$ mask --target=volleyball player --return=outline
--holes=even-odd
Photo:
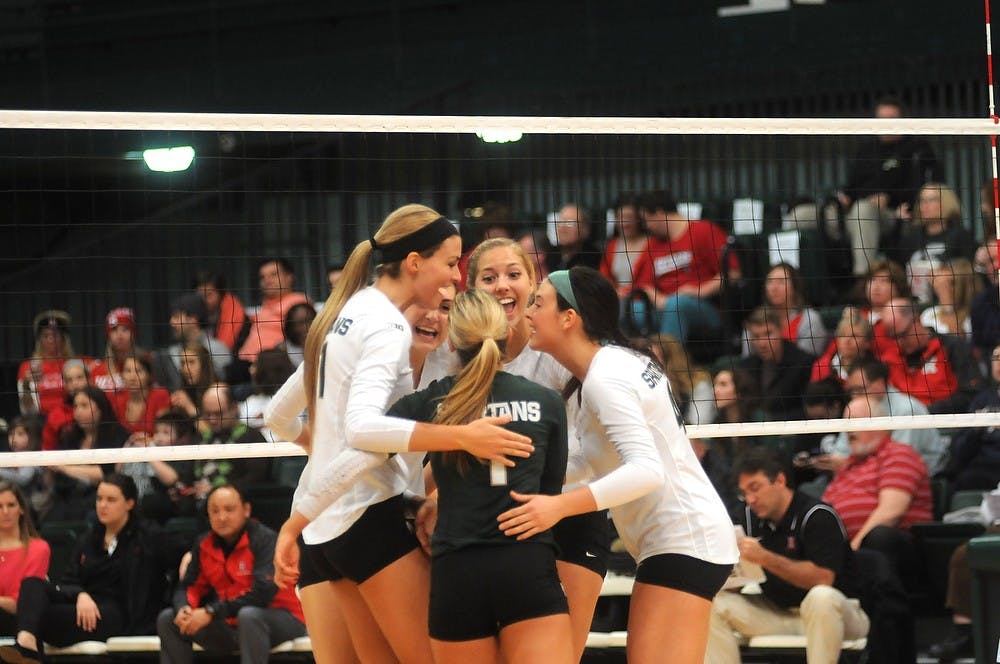
[[[596,270],[578,267],[554,273],[541,285],[527,314],[532,329],[530,347],[552,354],[580,383],[580,408],[575,428],[582,448],[570,457],[566,481],[576,481],[594,475],[592,483],[556,496],[511,494],[524,503],[500,516],[500,527],[506,534],[520,538],[535,536],[566,517],[609,507],[622,541],[638,565],[629,614],[627,660],[634,664],[662,661],[667,651],[672,662],[699,664],[704,660],[712,598],[721,589],[738,557],[733,527],[721,501],[694,455],[662,369],[653,360],[630,349],[617,324],[618,300],[613,286]]]
[[[468,263],[468,287],[480,289],[494,296],[503,307],[512,334],[506,343],[504,371],[527,378],[561,393],[572,375],[550,355],[528,346],[530,327],[525,313],[537,286],[533,263],[518,242],[504,238],[494,238],[482,242],[471,254]],[[597,602],[606,573],[610,549],[610,539],[607,512],[602,510],[564,519],[555,525],[553,532],[560,551],[557,567],[568,600],[572,627],[575,662],[582,658]],[[574,451],[579,444],[574,434],[569,439],[570,452]],[[576,414],[575,401],[567,403],[571,418]]]
[[[421,423],[383,416],[389,404],[413,387],[408,355],[412,333],[401,311],[413,303],[436,308],[441,300],[440,289],[457,280],[461,243],[452,224],[424,205],[407,205],[390,214],[372,239],[356,246],[348,260],[342,278],[310,330],[306,343],[304,377],[311,431],[310,472],[305,475],[310,495],[329,464],[348,446],[378,453],[405,456],[409,452],[464,450],[505,466],[514,464],[508,457],[528,457],[532,450],[530,439],[497,426],[510,418],[484,418],[458,427]],[[311,519],[299,511],[308,496],[300,502],[280,533],[296,552],[295,540],[301,532],[311,566],[332,583],[319,585],[341,608],[358,655],[365,661],[378,657],[367,652],[375,622],[401,662],[431,662],[427,631],[426,599],[429,592],[429,566],[414,537],[404,524],[402,492],[412,479],[402,470],[420,468],[415,459],[402,463],[386,463],[364,474],[342,497]],[[380,251],[374,286],[365,288],[373,250]],[[296,555],[279,541],[276,559]]]
[[[496,463],[484,464],[465,452],[434,452],[429,455],[438,496],[438,517],[433,537],[429,627],[435,661],[439,664],[471,662],[568,663],[572,660],[572,643],[567,603],[556,569],[554,538],[549,531],[537,532],[521,541],[508,538],[496,527],[498,514],[516,505],[508,492],[557,494],[561,491],[566,461],[566,411],[560,395],[525,378],[502,371],[503,348],[509,333],[508,321],[495,297],[474,288],[457,296],[450,315],[449,338],[463,365],[457,377],[447,377],[397,402],[388,413],[425,422],[460,424],[470,422],[485,413],[511,413],[509,428],[531,438],[535,452],[511,468]]]

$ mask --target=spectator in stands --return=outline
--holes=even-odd
[[[713,388],[717,413],[714,423],[728,423],[761,422],[766,420],[766,414],[758,407],[759,397],[756,384],[751,375],[744,368],[728,366],[717,370],[713,378]],[[723,455],[728,462],[732,461],[745,442],[754,442],[753,438],[734,437],[710,439],[709,445]]]
[[[847,182],[838,196],[841,205],[846,211],[846,227],[852,249],[854,275],[864,275],[874,261],[881,247],[880,236],[893,236],[897,224],[896,215],[901,206],[912,205],[917,196],[917,191],[924,183],[940,180],[940,169],[933,151],[924,138],[894,135],[882,135],[875,140],[867,139],[860,147],[849,167]],[[874,112],[877,118],[900,118],[905,115],[903,105],[899,99],[887,97],[878,101]]]
[[[614,202],[615,222],[614,235],[608,240],[599,270],[615,285],[620,297],[625,296],[633,289],[635,270],[641,256],[646,250],[648,239],[640,211],[638,198],[631,194],[624,194]]]
[[[75,357],[69,335],[70,316],[67,312],[56,310],[47,310],[36,316],[33,323],[36,345],[31,358],[21,363],[17,376],[17,388],[21,414],[38,414],[44,416],[57,407],[63,398],[64,390],[62,375],[63,364],[69,359]]]
[[[295,368],[302,364],[306,336],[311,325],[317,314],[316,310],[311,303],[300,303],[290,308],[286,316],[283,328],[284,334],[284,340],[275,347],[285,352]]]
[[[44,481],[44,468],[40,466],[23,466],[7,468],[0,467],[0,481],[12,483],[27,496],[31,507],[36,513],[47,509],[48,491]],[[32,452],[41,450],[41,430],[36,419],[31,417],[19,416],[11,420],[7,433],[7,439],[9,451],[14,452]]]
[[[944,261],[954,258],[972,259],[976,249],[976,244],[971,234],[962,224],[960,203],[954,191],[945,185],[937,183],[927,183],[920,190],[918,211],[913,217],[914,227],[902,243],[913,294],[923,303],[930,302],[933,294],[932,287],[933,275]]]
[[[332,292],[343,273],[344,267],[344,263],[340,262],[332,263],[327,267],[327,281],[329,288],[328,294]]]
[[[856,308],[846,306],[836,328],[834,337],[823,354],[814,363],[809,382],[815,382],[831,377],[841,384],[846,380],[848,367],[857,360],[872,358],[873,331],[870,322]],[[843,410],[842,406],[836,416]]]
[[[765,304],[785,319],[781,335],[804,352],[817,356],[821,354],[827,346],[828,334],[818,311],[807,304],[804,284],[798,269],[787,263],[778,263],[770,268],[765,278],[763,298]]]
[[[921,321],[925,327],[933,330],[940,335],[951,334],[958,335],[967,341],[971,341],[972,329],[970,311],[972,303],[979,290],[980,282],[974,271],[972,262],[963,257],[945,260],[933,273],[932,284],[936,304],[922,312]]]
[[[266,442],[260,431],[240,421],[238,403],[234,400],[229,386],[224,383],[215,383],[207,389],[202,399],[201,415],[207,426],[202,435],[202,444],[255,443]],[[271,462],[266,458],[225,459],[225,451],[220,451],[220,459],[196,460],[194,471],[196,496],[202,502],[212,488],[225,484],[238,483],[248,486],[262,482],[268,477]]]
[[[796,453],[793,457],[793,465],[794,477],[800,490],[816,497],[820,496],[828,483],[828,478],[818,474],[836,469],[824,462],[832,451],[838,434],[832,433],[801,434],[797,437]],[[840,419],[848,400],[843,384],[831,375],[819,380],[810,382],[807,386],[802,399],[807,420]],[[802,484],[808,479],[808,485]]]
[[[870,622],[859,602],[862,584],[854,554],[844,534],[844,526],[834,508],[793,489],[790,484],[784,463],[775,451],[756,447],[740,457],[735,467],[739,489],[747,501],[741,521],[746,535],[738,540],[741,560],[759,565],[765,570],[766,579],[761,585],[761,595],[746,595],[730,590],[722,590],[714,600],[706,661],[715,664],[736,664],[741,661],[736,632],[749,636],[796,633],[805,635],[808,662],[838,662],[843,640],[866,637]]]
[[[152,367],[146,359],[140,356],[135,356],[126,359],[123,367],[124,389],[114,392],[112,405],[119,420],[131,433],[153,434],[155,418],[167,410],[171,404],[170,394],[166,389],[152,384]]]
[[[667,192],[659,191],[643,196],[639,202],[649,236],[648,248],[635,269],[635,286],[645,291],[660,317],[659,330],[686,343],[691,329],[695,328],[711,336],[717,335],[722,327],[719,312],[711,300],[720,293],[722,282],[721,270],[722,255],[727,239],[724,231],[709,221],[691,220],[679,213],[676,201]],[[740,275],[735,255],[731,255],[727,268],[734,279]],[[645,311],[633,311],[634,319],[641,320],[645,315]]]
[[[983,379],[970,347],[965,341],[954,335],[939,335],[922,324],[917,306],[913,301],[898,297],[890,302],[890,316],[885,320],[887,337],[895,341],[899,354],[899,359],[889,364],[890,382],[903,392],[912,396],[925,405],[932,414],[966,412],[971,399],[983,386]]]
[[[549,260],[548,256],[552,253],[552,249],[549,244],[543,232],[529,229],[518,236],[517,241],[532,262],[536,276],[536,280],[540,283],[547,278],[549,271],[547,265]]]
[[[65,396],[63,400],[46,415],[44,427],[42,431],[43,449],[48,450],[58,449],[63,432],[73,424],[73,396],[91,383],[87,364],[75,357],[66,361],[63,366],[63,383]]]
[[[194,418],[198,417],[198,407],[207,388],[216,382],[216,374],[207,349],[199,343],[195,342],[185,347],[181,356],[181,386],[171,394],[171,406],[182,410],[187,413],[189,417]]]
[[[264,428],[264,411],[275,393],[295,371],[296,368],[285,351],[278,348],[261,351],[251,368],[251,373],[254,389],[253,394],[239,404],[239,421],[260,431],[266,440],[273,442],[270,431]]]
[[[768,419],[776,420],[800,419],[804,416],[801,397],[810,377],[816,357],[803,351],[783,336],[784,322],[780,313],[767,305],[754,310],[748,317],[745,324],[752,354],[740,361],[740,366],[749,372],[761,397],[761,407]]]
[[[997,240],[991,232],[986,237],[983,246],[977,254],[976,270],[983,275],[984,286],[971,302],[969,317],[971,321],[972,343],[981,358],[988,358],[992,350],[1000,341],[1000,290],[998,290],[997,253]]]
[[[649,349],[665,369],[675,401],[686,424],[690,425],[709,424],[716,418],[715,394],[712,377],[706,370],[696,365],[692,360],[683,345],[676,339],[664,334],[656,334],[648,339]]]
[[[136,484],[141,515],[162,524],[172,517],[180,515],[179,502],[183,495],[182,488],[192,486],[193,462],[152,460],[148,462],[137,462],[119,463],[114,466],[116,472],[129,476]],[[125,447],[167,447],[176,444],[187,444],[193,442],[194,422],[182,411],[166,410],[154,419],[152,435],[143,432],[132,434]]]
[[[893,440],[888,430],[849,432],[850,456],[824,492],[823,500],[833,507],[842,518],[852,548],[857,549],[862,546],[879,551],[886,555],[902,579],[912,581],[917,569],[917,555],[909,528],[913,523],[932,520],[932,502],[929,478],[925,464],[913,448]],[[880,404],[865,397],[851,399],[844,411],[844,418],[880,417],[884,415]]]
[[[207,351],[216,375],[222,375],[232,360],[230,351],[222,342],[207,335],[204,329],[204,323],[207,312],[205,302],[198,293],[188,293],[179,297],[172,303],[170,322],[172,333],[176,343],[170,346],[165,353],[161,351],[157,361],[157,382],[174,394],[183,384],[181,365],[185,349],[196,343],[204,346]]]
[[[953,432],[948,462],[941,474],[952,480],[956,491],[967,490],[993,490],[1000,482],[1000,431],[993,427],[973,427]],[[970,404],[969,413],[1000,412],[1000,344],[991,353],[991,385],[976,395]]]
[[[175,568],[180,557],[178,547],[160,532],[152,529],[133,513],[137,498],[136,488],[131,479],[119,474],[111,474],[99,483],[96,501],[97,521],[88,532],[81,536],[69,567],[58,585],[39,578],[29,577],[22,582],[17,605],[17,636],[15,645],[0,647],[0,660],[10,663],[31,664],[42,661],[40,651],[43,642],[60,647],[87,640],[105,640],[113,636],[151,634],[167,588],[167,571]]]
[[[261,350],[272,349],[284,340],[283,327],[287,312],[293,305],[310,301],[304,293],[294,291],[294,270],[290,262],[283,258],[269,258],[260,263],[258,270],[262,302],[256,313],[251,315],[252,324],[248,337],[238,352],[238,358],[245,363],[247,371]],[[220,371],[216,371],[219,376],[224,374]]]
[[[177,476],[171,484],[171,473],[158,466],[158,462],[149,462],[159,481],[166,486],[168,495],[171,502],[170,516],[195,516],[196,510],[194,479],[195,462],[189,459],[165,462]],[[159,447],[194,444],[200,442],[201,438],[196,429],[194,420],[180,409],[173,408],[156,419],[154,434],[147,444]]]
[[[106,316],[105,327],[107,342],[104,358],[93,363],[90,371],[92,383],[109,394],[109,399],[115,400],[113,393],[126,388],[123,374],[125,360],[131,357],[142,357],[148,364],[151,360],[151,354],[137,345],[138,329],[134,312],[131,308],[118,307],[111,310]]]
[[[104,392],[93,386],[88,386],[76,394],[73,399],[74,426],[68,429],[61,441],[61,450],[112,448],[122,448],[130,435],[115,415],[113,409]],[[53,475],[54,501],[46,520],[57,521],[68,521],[81,520],[91,513],[96,489],[104,474],[104,468],[97,465],[54,465],[47,468]]]
[[[15,637],[17,629],[16,611],[21,582],[27,577],[45,578],[48,572],[51,552],[48,543],[40,538],[31,516],[30,506],[23,490],[18,484],[0,478],[0,637]]]
[[[889,416],[916,416],[929,414],[927,408],[912,396],[901,392],[889,382],[889,369],[885,364],[875,360],[860,360],[850,366],[845,386],[849,398],[866,397],[879,404],[882,412]],[[947,454],[947,440],[941,436],[937,429],[901,429],[891,431],[891,439],[914,449],[924,462],[931,477],[943,467]],[[847,433],[840,433],[832,448],[830,458],[823,460],[824,469],[838,470],[846,461],[851,451]]]
[[[157,630],[161,643],[160,664],[190,664],[193,660],[192,644],[197,643],[210,653],[227,655],[238,649],[241,664],[267,664],[272,647],[306,634],[301,606],[293,587],[278,588],[274,582],[273,555],[277,533],[250,518],[252,508],[235,485],[222,485],[213,489],[208,498],[208,514],[211,530],[199,538],[190,552],[191,559],[182,578],[183,594],[177,593],[173,608],[164,609],[157,619]]]
[[[221,342],[231,351],[235,349],[249,331],[250,324],[241,301],[227,287],[225,277],[217,273],[204,271],[198,273],[193,282],[193,290],[202,296],[206,306],[206,314],[204,324],[207,334]]]
[[[864,283],[867,306],[861,309],[861,314],[867,316],[872,326],[872,351],[876,358],[888,364],[898,360],[898,349],[891,339],[887,339],[885,320],[890,311],[890,305],[893,299],[910,297],[909,283],[904,270],[899,264],[886,260],[878,260],[872,264]]]
[[[549,256],[548,271],[567,270],[574,266],[581,265],[598,269],[602,258],[602,253],[599,247],[590,239],[591,231],[590,217],[586,210],[576,203],[567,203],[559,210],[555,224],[555,234],[557,242],[556,251]]]

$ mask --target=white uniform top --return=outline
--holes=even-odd
[[[413,389],[409,357],[413,331],[402,314],[380,290],[369,286],[349,299],[327,335],[319,363],[316,405],[312,426],[313,445],[311,462],[316,469],[328,466],[342,450],[350,446],[375,452],[406,452],[415,422],[383,415],[390,405]],[[344,495],[322,511],[302,532],[307,545],[331,540],[346,531],[362,514],[367,507],[402,493],[409,479],[399,472],[396,464],[383,464],[361,476]],[[309,477],[310,491],[315,489],[316,479]],[[419,463],[406,463],[407,467],[419,467]]]
[[[655,364],[639,354],[613,345],[598,350],[582,386],[582,400],[575,427],[582,447],[569,461],[567,481],[577,481],[591,474],[597,478],[589,486],[599,509],[610,508],[617,530],[630,554],[639,562],[649,557],[666,553],[683,554],[715,564],[734,564],[739,558],[733,526],[722,502],[697,459],[674,406],[667,379]]]

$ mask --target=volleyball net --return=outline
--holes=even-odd
[[[9,420],[24,410],[20,371],[36,350],[35,316],[46,310],[66,311],[74,354],[100,360],[107,356],[107,313],[121,306],[134,310],[136,343],[152,351],[175,344],[169,321],[176,298],[194,291],[194,275],[205,270],[220,275],[251,314],[260,302],[259,263],[280,256],[293,266],[293,289],[320,304],[328,295],[327,269],[344,261],[356,243],[369,237],[389,211],[410,201],[428,204],[458,224],[466,250],[490,233],[522,238],[539,263],[553,268],[566,258],[560,226],[574,220],[590,251],[601,252],[621,231],[621,196],[668,191],[684,219],[712,221],[728,239],[717,257],[723,286],[708,299],[720,317],[709,334],[695,328],[684,344],[691,358],[683,364],[692,385],[740,363],[753,350],[744,338],[747,316],[768,300],[767,281],[773,265],[791,265],[801,278],[803,299],[824,323],[812,349],[820,357],[836,338],[845,307],[866,308],[869,266],[887,255],[900,265],[921,312],[932,311],[960,329],[944,332],[966,345],[979,376],[976,391],[992,386],[990,346],[963,327],[973,318],[968,307],[978,291],[998,288],[989,245],[997,227],[993,163],[991,139],[998,129],[991,119],[622,118],[371,116],[0,111],[0,168],[4,173],[0,274],[3,304],[0,415]],[[939,182],[939,208],[957,204],[961,238],[944,238],[946,259],[922,252],[941,235],[928,238],[916,187],[890,191],[875,232],[861,237],[878,245],[860,246],[851,229],[850,205],[838,199],[856,169],[881,169],[875,137],[908,137],[930,150],[933,166],[923,180]],[[958,412],[945,415],[888,414],[883,417],[688,423],[691,438],[782,437],[864,430],[987,428],[1000,425],[1000,414]],[[216,458],[217,446],[181,446],[0,454],[0,467]],[[653,337],[665,328],[656,312],[637,313],[627,304],[623,318],[633,336]],[[301,449],[289,443],[230,445],[226,457],[299,455]],[[662,264],[690,259],[683,249],[658,257]],[[579,208],[576,220],[559,217],[570,202]],[[805,383],[782,398],[801,403]],[[245,395],[273,390],[258,388],[247,375]]]

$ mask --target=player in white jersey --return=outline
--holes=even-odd
[[[433,309],[441,301],[440,289],[457,280],[461,243],[452,224],[426,206],[408,205],[390,214],[372,239],[356,246],[346,264],[343,277],[312,326],[306,341],[304,378],[311,432],[309,489],[283,527],[275,553],[276,563],[297,562],[297,537],[302,534],[311,565],[332,582],[324,585],[342,610],[360,658],[368,662],[385,654],[369,651],[373,619],[387,639],[396,658],[403,662],[432,662],[427,631],[427,600],[429,589],[429,565],[403,520],[402,492],[410,478],[402,471],[419,464],[385,464],[365,474],[340,498],[310,519],[301,508],[339,452],[350,447],[386,454],[460,450],[506,465],[514,465],[508,456],[527,457],[533,449],[528,438],[497,426],[508,420],[488,417],[463,426],[444,426],[400,420],[383,415],[390,404],[413,388],[408,354],[413,335],[401,311],[414,302]],[[378,251],[375,285],[365,288],[373,252]],[[326,661],[333,661],[339,653],[316,653]]]
[[[593,476],[590,484],[556,496],[513,496],[524,503],[500,516],[501,528],[510,536],[529,537],[566,517],[609,507],[625,546],[638,563],[629,616],[627,658],[633,664],[662,661],[667,651],[671,662],[698,664],[704,661],[712,599],[722,587],[738,557],[733,525],[719,497],[702,469],[687,438],[665,376],[655,360],[630,349],[618,326],[618,298],[612,285],[594,269],[579,267],[553,273],[539,288],[527,315],[532,328],[530,347],[551,353],[580,382],[581,402],[575,429],[582,446],[568,461],[567,482]]]
[[[530,327],[524,314],[537,285],[533,263],[518,243],[505,237],[483,241],[471,254],[468,263],[468,288],[477,288],[493,295],[502,304],[511,332],[506,345],[504,370],[560,392],[566,387],[572,375],[550,355],[528,346]],[[572,627],[575,662],[582,657],[605,574],[610,553],[610,539],[607,512],[602,510],[565,519],[552,529],[560,551],[557,566],[560,579],[568,598]],[[569,448],[571,455],[579,444],[572,432],[572,420],[576,410],[573,402],[569,408],[570,425]]]
[[[313,649],[322,653],[336,653],[339,664],[353,664],[359,662],[342,613],[322,587],[327,581],[320,570],[311,565],[307,556],[299,560],[299,568],[285,579],[281,577],[282,570],[276,570],[276,579],[289,584],[297,581],[299,595],[305,609],[313,618]],[[443,289],[444,297],[436,310],[413,304],[403,312],[412,328],[413,340],[410,351],[410,363],[414,379],[414,387],[424,387],[432,381],[451,374],[450,353],[440,354],[447,332],[448,314],[457,289],[451,284]],[[307,406],[303,376],[304,370],[301,364],[296,371],[274,395],[265,413],[265,420],[272,424],[271,430],[283,440],[295,441],[308,448],[308,436],[302,437],[303,428],[300,416]],[[373,468],[386,462],[386,455],[367,452],[350,448],[341,452],[336,462],[351,463],[349,458],[361,456],[364,463],[370,463]],[[311,464],[307,462],[292,501],[293,511],[304,496],[309,482]],[[377,644],[378,626],[372,624],[371,632],[379,650],[390,655],[391,650],[387,642]],[[365,466],[354,465],[358,478],[366,472]]]

